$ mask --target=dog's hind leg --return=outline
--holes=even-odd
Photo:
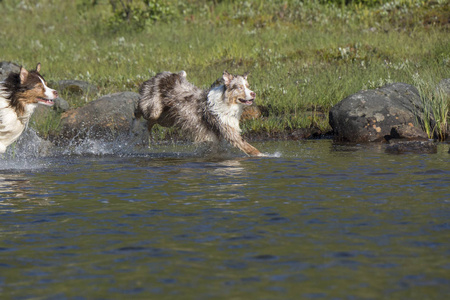
[[[147,114],[146,119],[150,122],[154,122],[155,124],[160,117],[163,111],[163,106],[160,100],[158,99],[151,99],[153,100],[149,106],[147,108]]]
[[[154,120],[148,120],[147,122],[147,126],[149,133],[151,133],[152,127],[156,124],[158,123]]]
[[[146,109],[144,114],[142,114],[143,116],[147,121],[147,127],[150,134],[153,126],[158,123],[158,121],[160,118],[163,111],[163,107],[159,101],[153,101],[152,103],[145,108]]]
[[[151,134],[151,130],[154,125],[157,124],[157,121],[159,117],[160,113],[159,114],[155,114],[155,111],[153,110],[154,106],[154,104],[151,108],[150,106],[150,114],[148,113],[149,107],[146,107],[146,113],[144,113],[142,109],[138,106],[138,107],[135,111],[135,118],[133,119],[133,123],[142,117],[147,120],[147,127],[150,134]]]

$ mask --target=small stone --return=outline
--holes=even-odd
[[[81,95],[94,95],[98,93],[98,87],[87,82],[78,80],[60,80],[55,84],[55,88],[62,94]]]
[[[68,110],[69,110],[70,106],[68,102],[62,98],[59,97],[54,100],[55,104],[53,105],[53,109],[58,112],[64,112]]]

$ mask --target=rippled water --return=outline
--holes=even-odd
[[[116,151],[108,145],[76,151],[65,149],[46,157],[19,155],[0,156],[0,294],[2,299],[184,299],[444,299],[450,294],[450,156],[447,145],[440,144],[437,154],[384,154],[384,146],[334,145],[329,139],[316,141],[255,143],[256,147],[275,156],[266,158],[247,158],[237,151],[205,158],[186,146],[161,146],[139,153]]]

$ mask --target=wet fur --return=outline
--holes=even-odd
[[[12,73],[2,82],[0,82],[0,153],[4,153],[7,147],[12,143],[20,136],[27,125],[32,114],[39,103],[47,105],[53,105],[53,99],[58,96],[57,92],[47,87],[44,79],[40,73],[40,64],[38,64],[35,70],[28,71],[22,67],[19,73]]]
[[[177,73],[163,72],[143,83],[139,90],[140,98],[136,112],[136,117],[142,116],[147,120],[149,132],[156,123],[165,127],[176,126],[191,136],[195,143],[207,143],[216,148],[221,140],[225,140],[249,155],[256,156],[262,155],[259,151],[244,140],[241,135],[241,130],[239,126],[239,120],[244,106],[252,104],[256,94],[248,88],[247,75],[235,76],[230,74],[225,71],[222,77],[218,80],[207,90],[203,90],[190,83],[186,78],[186,73],[184,71]]]

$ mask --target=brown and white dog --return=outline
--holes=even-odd
[[[54,104],[53,99],[58,98],[58,92],[46,86],[46,82],[43,77],[39,74],[41,66],[39,62],[35,70],[29,71],[22,67],[19,73],[11,73],[4,81],[0,82],[0,153],[4,153],[9,145],[19,138],[26,127],[31,116],[38,104],[50,106]]]
[[[187,133],[198,143],[208,143],[216,147],[224,139],[250,156],[263,156],[260,152],[242,138],[239,122],[244,107],[253,104],[256,94],[249,87],[246,74],[241,76],[232,75],[225,71],[222,77],[215,82],[208,90],[202,90],[186,80],[186,72],[182,71],[178,73],[163,72],[143,83],[139,90],[140,98],[136,112],[136,117],[144,116],[148,123],[148,131],[152,129],[153,125],[158,124],[165,127],[177,126]]]

